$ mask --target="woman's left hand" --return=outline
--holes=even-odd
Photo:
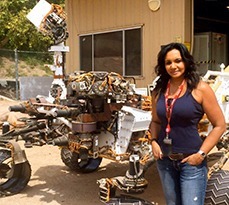
[[[191,165],[196,166],[200,164],[201,164],[204,159],[199,153],[195,153],[185,158],[181,161],[181,163],[185,163],[186,162]]]

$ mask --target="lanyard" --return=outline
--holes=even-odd
[[[168,98],[170,90],[170,79],[168,82],[166,91],[165,96],[165,100],[166,114],[168,122],[167,126],[166,127],[166,137],[168,140],[168,136],[171,130],[170,123],[172,113],[175,101],[178,99],[183,89],[185,81],[185,79],[184,79],[176,92],[174,97],[171,102],[169,107],[168,102],[169,99]]]

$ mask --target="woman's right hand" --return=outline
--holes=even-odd
[[[155,160],[162,159],[163,158],[163,154],[160,147],[156,141],[153,141],[152,143],[152,147],[153,155]]]

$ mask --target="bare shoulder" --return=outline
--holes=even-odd
[[[197,88],[198,89],[203,92],[205,92],[207,90],[212,90],[212,89],[209,85],[209,84],[201,80],[198,85]]]
[[[151,96],[153,101],[156,102],[158,99],[158,95],[159,95],[156,91],[152,91],[152,95]]]
[[[194,97],[197,101],[197,103],[198,101],[201,105],[204,99],[211,99],[213,96],[213,99],[215,95],[211,87],[205,82],[201,80],[198,84],[196,88],[197,89],[194,89],[192,93]]]
[[[214,94],[214,92],[212,88],[211,88],[209,84],[201,80],[198,84],[196,90],[196,91],[201,93],[201,95],[205,95]]]

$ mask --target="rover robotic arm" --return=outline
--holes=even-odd
[[[54,79],[50,88],[48,101],[52,103],[56,102],[57,97],[60,100],[66,99],[67,89],[66,91],[66,86],[64,81],[65,77],[65,53],[69,51],[69,47],[64,45],[64,41],[68,38],[69,35],[67,29],[66,19],[66,15],[62,7],[56,4],[50,4],[44,0],[40,0],[36,5],[29,13],[27,17],[36,27],[38,30],[40,32],[51,37],[54,43],[49,50],[50,52],[54,52],[53,59],[53,65],[47,65],[53,72],[53,77]]]

